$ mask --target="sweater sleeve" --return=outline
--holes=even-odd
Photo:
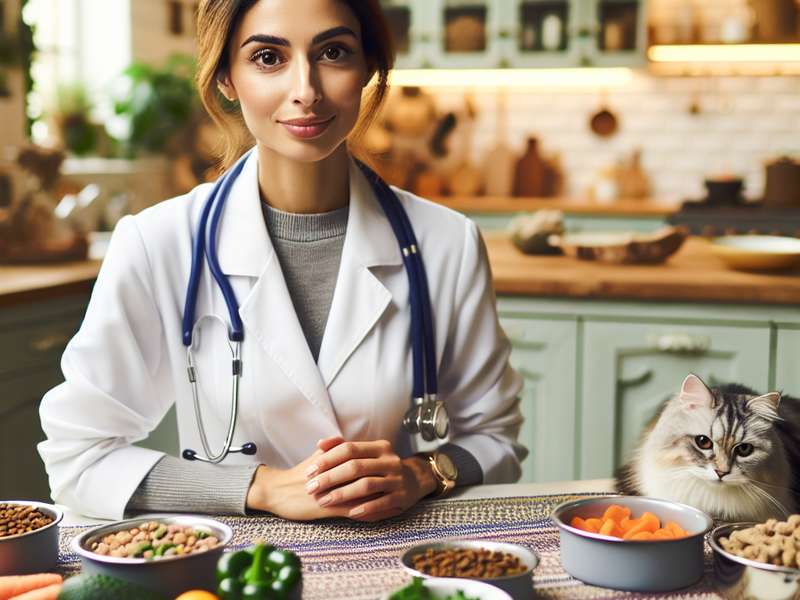
[[[152,469],[135,490],[126,507],[126,513],[135,512],[183,512],[234,515],[242,516],[246,515],[246,499],[248,491],[258,465],[216,465],[199,462],[190,462],[171,456],[164,456]]]

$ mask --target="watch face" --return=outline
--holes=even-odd
[[[444,406],[441,402],[437,402],[437,406],[434,415],[434,427],[438,438],[443,438],[447,435],[449,428],[449,420],[447,412]]]
[[[451,480],[455,479],[457,475],[457,471],[452,461],[446,454],[442,453],[437,453],[436,458],[437,465],[442,473],[446,477]]]

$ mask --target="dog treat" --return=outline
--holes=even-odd
[[[53,519],[45,515],[33,506],[20,504],[4,503],[0,503],[0,538],[24,534],[41,528],[51,523]]]
[[[413,568],[422,573],[436,577],[454,577],[476,579],[487,579],[520,573],[525,571],[527,567],[519,561],[518,557],[512,554],[481,549],[460,548],[438,549],[429,548],[423,553],[417,554],[412,557]]]
[[[796,514],[791,516],[785,521],[770,519],[765,522],[746,529],[733,531],[729,537],[720,537],[718,541],[721,547],[730,554],[759,562],[792,568],[800,568],[799,552],[800,548],[800,515]]]

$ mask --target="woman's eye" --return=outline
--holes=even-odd
[[[695,436],[695,442],[697,446],[701,449],[706,450],[711,449],[713,442],[707,437],[703,435]]]
[[[323,56],[325,60],[333,62],[343,59],[346,55],[351,54],[343,48],[338,46],[332,46],[325,49],[322,56]]]
[[[280,63],[280,57],[274,52],[270,50],[262,50],[253,55],[250,60],[264,66],[270,67],[275,66]]]
[[[749,456],[754,450],[754,445],[747,443],[743,443],[738,445],[735,449],[735,453],[739,456],[744,457]]]

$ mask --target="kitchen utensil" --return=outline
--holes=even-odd
[[[741,270],[786,270],[800,267],[800,239],[780,236],[735,235],[718,237],[713,239],[710,247],[713,254],[727,263],[729,267]]]
[[[229,526],[219,521],[195,516],[154,514],[116,522],[87,530],[74,537],[71,543],[72,550],[80,556],[82,573],[103,574],[132,582],[170,598],[174,598],[187,591],[196,589],[215,592],[217,588],[216,565],[225,548],[231,541],[233,533]],[[110,533],[127,530],[149,520],[169,525],[173,523],[201,527],[218,538],[219,544],[216,548],[203,552],[166,557],[156,560],[140,558],[120,558],[96,554],[90,550],[92,544]]]
[[[762,202],[765,206],[800,206],[800,163],[795,162],[787,157],[783,157],[766,166],[766,179],[764,196]]]
[[[713,520],[707,514],[688,506],[654,498],[613,496],[589,498],[563,503],[553,510],[551,518],[559,530],[562,566],[572,576],[592,585],[628,591],[651,592],[664,592],[688,586],[700,580],[703,574],[703,536],[712,528]],[[583,531],[570,526],[573,517],[601,518],[609,506],[617,504],[631,509],[631,518],[639,518],[646,510],[654,514],[663,522],[674,521],[691,535],[679,539],[644,541],[624,540]]]
[[[435,598],[440,599],[455,597],[460,590],[466,598],[477,600],[512,600],[512,598],[504,591],[492,585],[475,580],[455,578],[425,578],[422,582],[423,587],[429,590]],[[382,600],[389,600],[393,594],[401,588],[385,595]]]
[[[23,505],[30,506],[52,519],[51,523],[43,527],[24,534],[0,538],[0,576],[15,575],[24,575],[51,571],[55,567],[58,557],[58,539],[59,529],[58,525],[63,518],[63,512],[57,507],[51,504],[24,500],[11,500],[2,502],[14,505]]]
[[[597,113],[593,115],[590,121],[590,129],[596,134],[602,137],[607,137],[615,133],[618,127],[618,121],[616,117],[607,107],[606,94],[602,94],[601,108]]]
[[[497,126],[496,130],[497,138],[495,145],[486,157],[484,169],[484,189],[487,196],[507,197],[512,195],[514,188],[514,172],[516,161],[515,153],[509,148],[506,142],[507,124],[506,93],[502,91],[497,94]]]
[[[497,552],[514,554],[526,567],[525,571],[517,574],[500,577],[478,580],[497,587],[503,590],[516,600],[531,598],[533,594],[532,572],[538,564],[538,556],[532,551],[525,547],[513,544],[480,540],[448,540],[444,541],[422,544],[403,551],[400,557],[400,561],[407,572],[416,577],[430,577],[413,568],[413,557],[419,554],[423,554],[430,549],[436,551],[450,549],[465,549],[478,550],[482,549]],[[453,577],[453,581],[465,581]]]
[[[709,537],[709,544],[712,548],[714,577],[716,586],[721,595],[728,600],[795,600],[800,597],[800,569],[793,569],[754,561],[730,554],[721,547],[718,541],[721,537],[728,537],[734,531],[751,527],[757,523],[735,523],[716,527]]]
[[[579,259],[621,264],[649,264],[663,262],[669,256],[678,250],[688,235],[688,228],[667,226],[650,233],[628,232],[599,232],[571,233],[551,236],[548,241],[551,245],[560,247],[567,256]]]

